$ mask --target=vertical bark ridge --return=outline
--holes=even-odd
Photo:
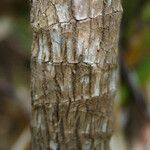
[[[112,134],[112,112],[113,100],[116,91],[117,73],[117,65],[118,45],[119,31],[122,9],[120,0],[40,0],[42,1],[33,0],[31,10],[31,24],[33,31],[32,58],[32,72],[31,76],[32,100],[32,133],[33,137],[32,144],[32,149],[40,149],[45,150],[49,149],[56,150],[60,149],[61,150],[98,150],[96,149],[105,150],[109,149],[109,140]]]

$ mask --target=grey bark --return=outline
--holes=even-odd
[[[31,66],[32,70],[31,80],[32,112],[32,150],[45,150],[49,149],[54,150],[60,149],[61,150],[92,150],[96,149],[105,150],[109,149],[109,141],[113,131],[113,118],[112,114],[113,106],[113,100],[116,92],[118,68],[117,65],[118,47],[119,31],[122,9],[120,0],[32,0],[31,9],[31,24],[33,31],[33,37]]]

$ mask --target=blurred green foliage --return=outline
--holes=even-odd
[[[150,2],[147,0],[123,0],[122,2],[124,11],[123,15],[122,26],[121,51],[124,51],[125,56],[125,60],[129,67],[131,72],[135,71],[134,72],[134,74],[132,73],[131,74],[133,78],[137,78],[137,84],[138,86],[143,88],[144,90],[148,83],[149,85],[150,75]],[[120,89],[121,97],[121,103],[123,106],[127,106],[130,102],[128,93],[129,93],[127,88],[126,87],[122,85]]]
[[[150,23],[150,2],[149,2],[145,4],[142,10],[141,17],[143,21],[148,22]]]

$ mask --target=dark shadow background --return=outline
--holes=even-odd
[[[30,54],[32,38],[32,32],[30,26],[30,4],[28,0],[1,0],[0,3],[0,150],[6,150],[10,149],[15,150],[29,149],[30,137],[29,126],[31,110],[30,101]],[[134,81],[134,82],[140,89],[145,97],[145,100],[148,106],[150,105],[150,1],[146,0],[122,0],[124,11],[122,23],[121,28],[120,49],[120,53],[122,53],[126,63],[130,69],[130,75]],[[131,103],[132,99],[129,95],[129,90],[126,86],[121,84],[119,91],[120,98],[116,103],[116,109],[115,114],[117,118],[116,124],[117,128],[121,129],[127,137],[127,141],[131,141],[136,136],[137,138],[137,142],[139,138],[145,145],[145,141],[150,144],[150,129],[147,125],[147,121],[143,120],[137,116],[136,110],[134,113],[129,113],[131,109],[135,109],[130,105],[134,106],[134,103]],[[135,126],[141,121],[145,123],[141,126],[143,126],[142,131],[138,136],[135,134],[135,133],[139,132],[139,127]]]

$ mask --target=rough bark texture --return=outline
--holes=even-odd
[[[120,0],[32,0],[31,19],[31,23],[33,30],[32,59],[32,75],[31,79],[32,91],[32,150],[45,150],[49,149],[54,150],[60,149],[61,150],[94,150],[96,149],[105,150],[109,149],[109,141],[112,134],[112,123],[113,119],[112,114],[113,99],[116,91],[117,71],[118,41],[119,35],[119,31],[122,9]]]

